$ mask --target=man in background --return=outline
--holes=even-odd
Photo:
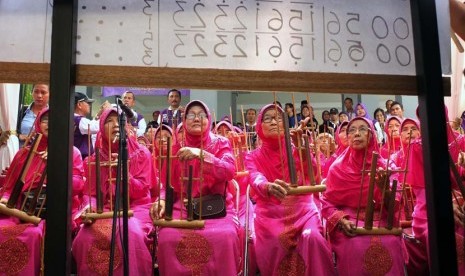
[[[138,113],[133,109],[135,105],[136,101],[134,93],[130,91],[127,91],[123,93],[122,98],[123,103],[127,106],[133,111],[135,120],[130,121],[131,124],[136,130],[137,137],[142,136],[143,136],[147,126],[147,124],[142,114]]]
[[[168,93],[167,97],[167,101],[170,106],[166,109],[162,110],[158,119],[158,124],[160,125],[163,123],[175,129],[176,129],[177,125],[182,122],[182,113],[185,111],[181,105],[181,92],[176,89],[171,89]]]
[[[43,109],[48,107],[50,93],[48,84],[35,84],[32,92],[33,102],[29,106],[25,107],[21,110],[21,114],[19,136],[20,147],[22,147],[30,133],[35,120],[39,112]]]

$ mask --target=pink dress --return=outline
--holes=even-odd
[[[332,249],[335,253],[338,275],[403,275],[405,254],[403,249],[401,237],[388,235],[381,236],[361,235],[350,237],[337,227],[339,222],[343,217],[355,223],[361,188],[361,173],[365,150],[358,151],[349,147],[338,158],[330,168],[326,183],[327,189],[322,198],[322,215],[326,220],[327,231],[329,235]],[[362,209],[358,227],[363,226],[364,210],[367,201],[369,177],[365,175],[363,185],[361,205]],[[367,153],[371,153],[378,148],[375,136],[371,134]],[[348,129],[355,120],[364,120],[370,127],[373,134],[374,129],[370,120],[358,117],[349,122]],[[372,154],[367,154],[365,170],[369,170]],[[374,198],[378,203],[381,199],[381,192],[375,188]],[[380,157],[378,161],[378,167],[385,167],[385,161]],[[379,224],[375,220],[374,227]],[[385,225],[384,218],[381,225]]]
[[[150,188],[154,179],[154,173],[150,154],[148,149],[138,144],[133,137],[128,137],[129,175],[129,193],[130,209],[134,211],[134,216],[128,219],[129,237],[129,269],[130,275],[148,275],[152,274],[151,257],[148,247],[150,243],[147,237],[152,225],[149,213],[150,203]],[[78,275],[108,275],[112,219],[100,219],[90,225],[82,225],[72,244],[72,252],[77,264]],[[109,202],[109,171],[107,166],[101,166],[101,189],[104,201],[104,211],[108,211],[110,207]],[[95,166],[91,166],[91,180],[87,179],[84,189],[84,194],[89,195],[89,187],[92,207],[95,211],[96,205],[96,176]],[[108,142],[102,130],[98,134],[96,145],[100,150],[100,161],[104,162],[109,160]],[[115,275],[123,275],[123,258],[119,239],[115,248],[114,271]],[[112,112],[117,113],[113,108],[103,112],[100,118],[100,130],[104,129],[105,120]],[[85,165],[88,161],[95,162],[95,153],[84,160]],[[115,184],[116,180],[112,179],[112,199],[114,202]],[[118,152],[118,142],[112,145],[112,152]],[[116,178],[116,167],[112,167],[111,178]],[[88,166],[86,165],[86,175],[89,175]],[[117,232],[117,237],[121,233],[119,228]]]
[[[281,140],[282,153],[279,152],[279,141],[264,137],[261,123],[263,114],[270,108],[275,108],[274,105],[266,105],[259,113],[256,127],[258,135],[263,142],[261,147],[249,153],[246,158],[246,165],[250,175],[250,184],[253,189],[253,196],[256,201],[255,214],[256,254],[259,270],[262,275],[335,275],[329,244],[323,237],[321,222],[317,209],[313,201],[313,195],[288,196],[281,202],[273,197],[269,196],[267,192],[267,182],[272,182],[276,179],[281,179],[289,181],[287,166],[282,176],[281,163],[281,155],[284,159],[283,163],[287,164],[284,146],[284,139]],[[295,160],[299,160],[295,149],[294,151]],[[298,163],[295,168],[300,168]]]
[[[231,195],[226,189],[226,217],[205,220],[205,228],[195,230],[164,227],[159,228],[158,243],[158,259],[160,275],[237,275],[241,269],[239,229],[239,225]],[[202,196],[213,194],[225,194],[225,185],[234,177],[234,160],[231,147],[227,139],[216,135],[205,129],[201,137],[191,135],[185,130],[185,140],[184,146],[199,148],[203,146],[205,158],[203,164],[203,183],[193,179],[192,192],[193,197],[199,197],[201,192]],[[188,176],[188,166],[193,165],[193,178],[200,178],[200,161],[196,159],[186,162],[180,162],[173,158],[172,169],[172,184],[174,191],[173,219],[179,219],[181,215],[181,189],[183,190],[182,197],[186,199],[187,184],[180,181],[181,174]],[[182,124],[185,125],[186,115],[192,105],[201,105],[208,116],[209,126],[211,122],[211,117],[207,106],[199,101],[193,101],[186,106]],[[173,151],[174,156],[181,146],[178,142]],[[184,220],[186,217],[186,210],[183,205],[182,210]],[[164,188],[161,190],[161,199],[165,198]]]
[[[28,223],[23,223],[16,218],[0,215],[0,275],[39,275],[41,268],[41,253],[45,228],[44,229],[45,221],[41,221],[38,226]],[[26,161],[30,148],[28,147],[20,150],[15,156],[7,173],[4,193],[3,198],[8,199],[13,189],[16,180],[19,176],[20,172]],[[80,205],[79,195],[84,184],[83,177],[82,157],[78,149],[73,146],[73,197],[72,212],[75,213]],[[33,158],[25,178],[25,184],[21,192],[26,192],[32,184],[32,189],[38,188],[42,174],[46,168],[46,161],[36,154]],[[36,132],[41,134],[40,127],[40,118],[49,111],[48,108],[40,112],[34,126]],[[37,148],[38,152],[46,150],[48,142],[47,137],[43,136]],[[18,209],[22,202],[22,197],[20,197],[17,204]],[[72,224],[75,229],[74,220]]]
[[[406,181],[412,186],[416,198],[416,202],[412,216],[413,218],[412,227],[413,235],[420,243],[410,242],[406,243],[409,254],[409,262],[407,266],[408,273],[419,273],[426,274],[429,272],[428,261],[429,248],[428,237],[428,223],[426,197],[423,160],[423,152],[421,139],[416,139],[412,144],[410,149],[408,169],[407,177]],[[455,230],[456,246],[458,258],[458,267],[459,275],[465,275],[465,260],[463,248],[465,230],[460,226],[456,224]],[[454,148],[449,150],[452,152],[457,149],[458,144],[455,144],[452,129],[447,125],[448,140]],[[451,185],[456,186],[455,180],[453,180]],[[461,193],[455,190],[455,192],[458,196]]]

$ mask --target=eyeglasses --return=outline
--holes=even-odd
[[[190,113],[186,115],[186,119],[189,120],[195,120],[195,118],[200,118],[198,119],[202,120],[206,118],[207,118],[207,114],[205,113],[193,114],[195,113]]]
[[[283,121],[283,118],[280,116],[277,117],[273,116],[266,116],[264,117],[263,118],[262,122],[267,123],[271,123],[273,119],[274,120],[279,123]]]
[[[366,134],[371,130],[367,127],[362,127],[358,128],[352,127],[348,129],[348,133],[351,134],[355,134],[357,131],[361,134]]]

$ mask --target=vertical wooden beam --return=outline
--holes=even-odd
[[[419,92],[419,109],[422,131],[424,168],[428,217],[430,270],[431,275],[457,275],[457,263],[455,247],[454,223],[451,199],[451,184],[449,171],[444,94],[443,87],[441,83],[441,65],[435,0],[411,0],[412,20],[414,39],[416,67]]]
[[[45,245],[45,275],[69,275],[71,266],[71,233],[70,229],[71,215],[72,171],[73,122],[74,92],[76,73],[75,66],[76,30],[77,0],[54,0],[53,5],[52,32],[50,73],[50,118],[48,144],[48,165],[47,172],[48,176],[47,191],[47,211]]]

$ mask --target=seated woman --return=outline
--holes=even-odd
[[[256,264],[254,254],[253,242],[255,234],[254,235],[253,218],[254,214],[253,210],[254,206],[251,201],[247,197],[247,188],[249,184],[249,174],[243,174],[246,170],[244,163],[246,153],[245,146],[245,137],[241,129],[234,127],[227,121],[221,121],[214,127],[214,132],[218,135],[228,138],[232,146],[235,160],[236,173],[234,180],[239,184],[239,199],[236,198],[236,191],[234,190],[232,185],[230,185],[230,191],[233,195],[234,203],[237,199],[239,203],[237,214],[242,229],[245,229],[247,217],[246,210],[248,204],[249,211],[248,218],[249,236],[252,240],[248,250],[249,262],[248,267],[250,276],[256,274]],[[242,238],[245,238],[245,231],[240,232]]]
[[[41,221],[37,227],[29,223],[23,223],[17,218],[0,215],[0,274],[5,275],[39,275],[41,270],[41,249],[43,242],[45,221]],[[35,153],[33,153],[32,160],[24,178],[24,185],[22,189],[22,193],[39,188],[42,176],[46,171],[47,163],[46,159],[48,142],[48,119],[49,109],[45,108],[39,113],[34,124],[34,131],[42,135]],[[17,180],[20,176],[22,168],[24,167],[32,146],[25,146],[15,156],[7,173],[6,177],[5,190],[2,197],[1,202],[6,203],[9,198]],[[82,158],[78,149],[73,146],[73,192],[72,213],[76,212],[80,203],[79,195],[82,190],[84,184]],[[24,198],[19,197],[15,208],[20,208]],[[74,231],[75,225],[73,220],[72,224]]]
[[[335,151],[335,144],[334,139],[332,135],[328,133],[320,133],[317,138],[318,139],[317,146],[319,147],[317,153],[318,151],[320,160],[321,171],[322,177],[326,177],[326,173],[324,170],[325,167],[327,162],[331,157]]]
[[[173,137],[173,130],[169,126],[165,124],[161,124],[155,131],[153,135],[154,135],[154,151],[152,154],[154,158],[154,166],[156,171],[156,175],[158,175],[158,181],[154,181],[152,184],[151,193],[151,198],[154,202],[159,196],[159,192],[161,187],[161,183],[164,183],[166,179],[166,159],[165,159],[167,152],[167,140],[169,137]],[[173,139],[172,145],[176,143],[174,137]],[[160,155],[164,157],[160,158]]]
[[[404,260],[401,237],[390,235],[362,235],[358,236],[353,233],[359,209],[360,208],[359,226],[363,226],[365,218],[364,209],[367,205],[369,178],[367,172],[362,179],[362,170],[369,170],[372,162],[372,152],[378,150],[378,146],[371,121],[361,117],[356,117],[350,121],[347,130],[349,142],[349,148],[344,151],[331,166],[326,181],[327,189],[321,198],[322,204],[322,216],[326,219],[326,223],[331,245],[336,257],[338,275],[403,275],[404,265]],[[385,181],[376,181],[374,198],[379,209],[382,199],[387,200],[390,195],[387,189],[377,187],[384,185]],[[386,168],[384,159],[378,158],[377,167]],[[383,218],[380,226],[386,226]],[[385,191],[385,196],[381,195],[383,190]],[[379,210],[374,212],[379,215]]]
[[[148,275],[152,274],[151,258],[146,239],[147,234],[151,228],[151,220],[149,215],[150,201],[150,187],[155,178],[150,154],[148,149],[138,144],[134,137],[127,137],[128,153],[128,177],[130,209],[135,213],[128,221],[129,237],[129,246],[128,250],[129,260],[129,270],[131,275]],[[82,226],[72,244],[72,252],[77,264],[78,275],[100,275],[109,273],[109,263],[112,219],[98,219],[94,222],[89,220]],[[104,211],[109,211],[114,204],[115,187],[117,172],[117,166],[109,166],[108,162],[117,160],[119,145],[118,136],[120,128],[116,109],[106,109],[100,117],[100,129],[97,135],[96,147],[99,151],[100,163],[100,180]],[[87,164],[85,167],[88,178],[85,187],[90,187],[90,199],[93,213],[96,211],[96,165],[92,164],[89,173]],[[114,265],[113,269],[115,274],[122,275],[123,271],[123,252],[118,238],[115,254]],[[96,152],[84,160],[84,164],[96,162]],[[119,228],[118,232],[123,231]]]
[[[416,200],[413,212],[412,231],[416,242],[405,242],[409,255],[409,260],[407,266],[407,271],[409,275],[425,275],[429,274],[428,256],[429,256],[428,223],[427,207],[424,171],[424,166],[422,141],[421,136],[411,142],[408,161],[404,157],[402,167],[405,167],[405,163],[408,162],[406,182],[411,185]],[[457,252],[458,271],[460,275],[465,275],[465,261],[463,253],[464,235],[464,225],[465,219],[463,211],[464,207],[464,203],[457,186],[455,179],[451,178],[452,186],[452,198],[455,222],[455,230],[456,250],[462,250]],[[463,151],[460,145],[455,144],[455,135],[449,124],[446,125],[448,141],[452,141],[449,145],[449,152],[452,158],[457,157],[450,147],[455,146],[454,150]],[[447,107],[446,109],[446,119],[447,117]]]
[[[186,209],[181,199],[186,199],[187,183],[180,180],[181,176],[187,177],[189,164],[193,167],[192,192],[193,197],[212,195],[216,194],[224,195],[227,214],[223,217],[206,219],[204,229],[192,230],[164,227],[160,227],[158,242],[158,261],[160,273],[164,275],[238,275],[240,264],[240,246],[238,232],[238,223],[232,200],[232,195],[225,189],[228,181],[232,180],[235,172],[234,161],[231,147],[227,139],[213,134],[210,130],[211,120],[210,112],[205,104],[199,101],[192,101],[187,104],[183,115],[184,143],[177,143],[172,153],[178,157],[172,161],[172,172],[171,185],[174,189],[173,219],[180,219],[181,211],[186,219]],[[165,194],[162,189],[159,201],[154,202],[151,214],[157,218],[163,218],[165,214]],[[203,157],[203,162],[199,159]],[[202,178],[202,182],[197,179]],[[168,184],[164,183],[164,187]]]
[[[385,126],[385,130],[387,138],[384,145],[380,148],[380,154],[383,158],[388,159],[394,154],[401,149],[400,132],[400,127],[402,120],[396,116],[392,116],[387,119]]]
[[[324,165],[324,167],[322,167],[322,178],[326,178],[327,175],[330,167],[338,157],[342,154],[344,150],[348,147],[347,132],[346,132],[349,121],[343,121],[338,127],[336,131],[335,139],[336,139],[337,148],[335,152],[327,159]]]
[[[271,104],[263,107],[258,115],[256,129],[262,143],[261,147],[249,153],[246,157],[246,166],[250,175],[250,184],[253,189],[253,196],[256,201],[255,212],[255,227],[256,239],[255,250],[259,270],[262,275],[334,275],[335,272],[329,245],[322,235],[321,221],[312,194],[293,196],[287,195],[289,176],[289,172],[282,164],[287,162],[285,151],[285,142],[283,133],[283,109]],[[299,160],[297,150],[293,148],[294,160]],[[296,168],[300,168],[300,163],[297,163]],[[303,184],[301,177],[299,185]],[[308,161],[313,165],[313,160]]]

